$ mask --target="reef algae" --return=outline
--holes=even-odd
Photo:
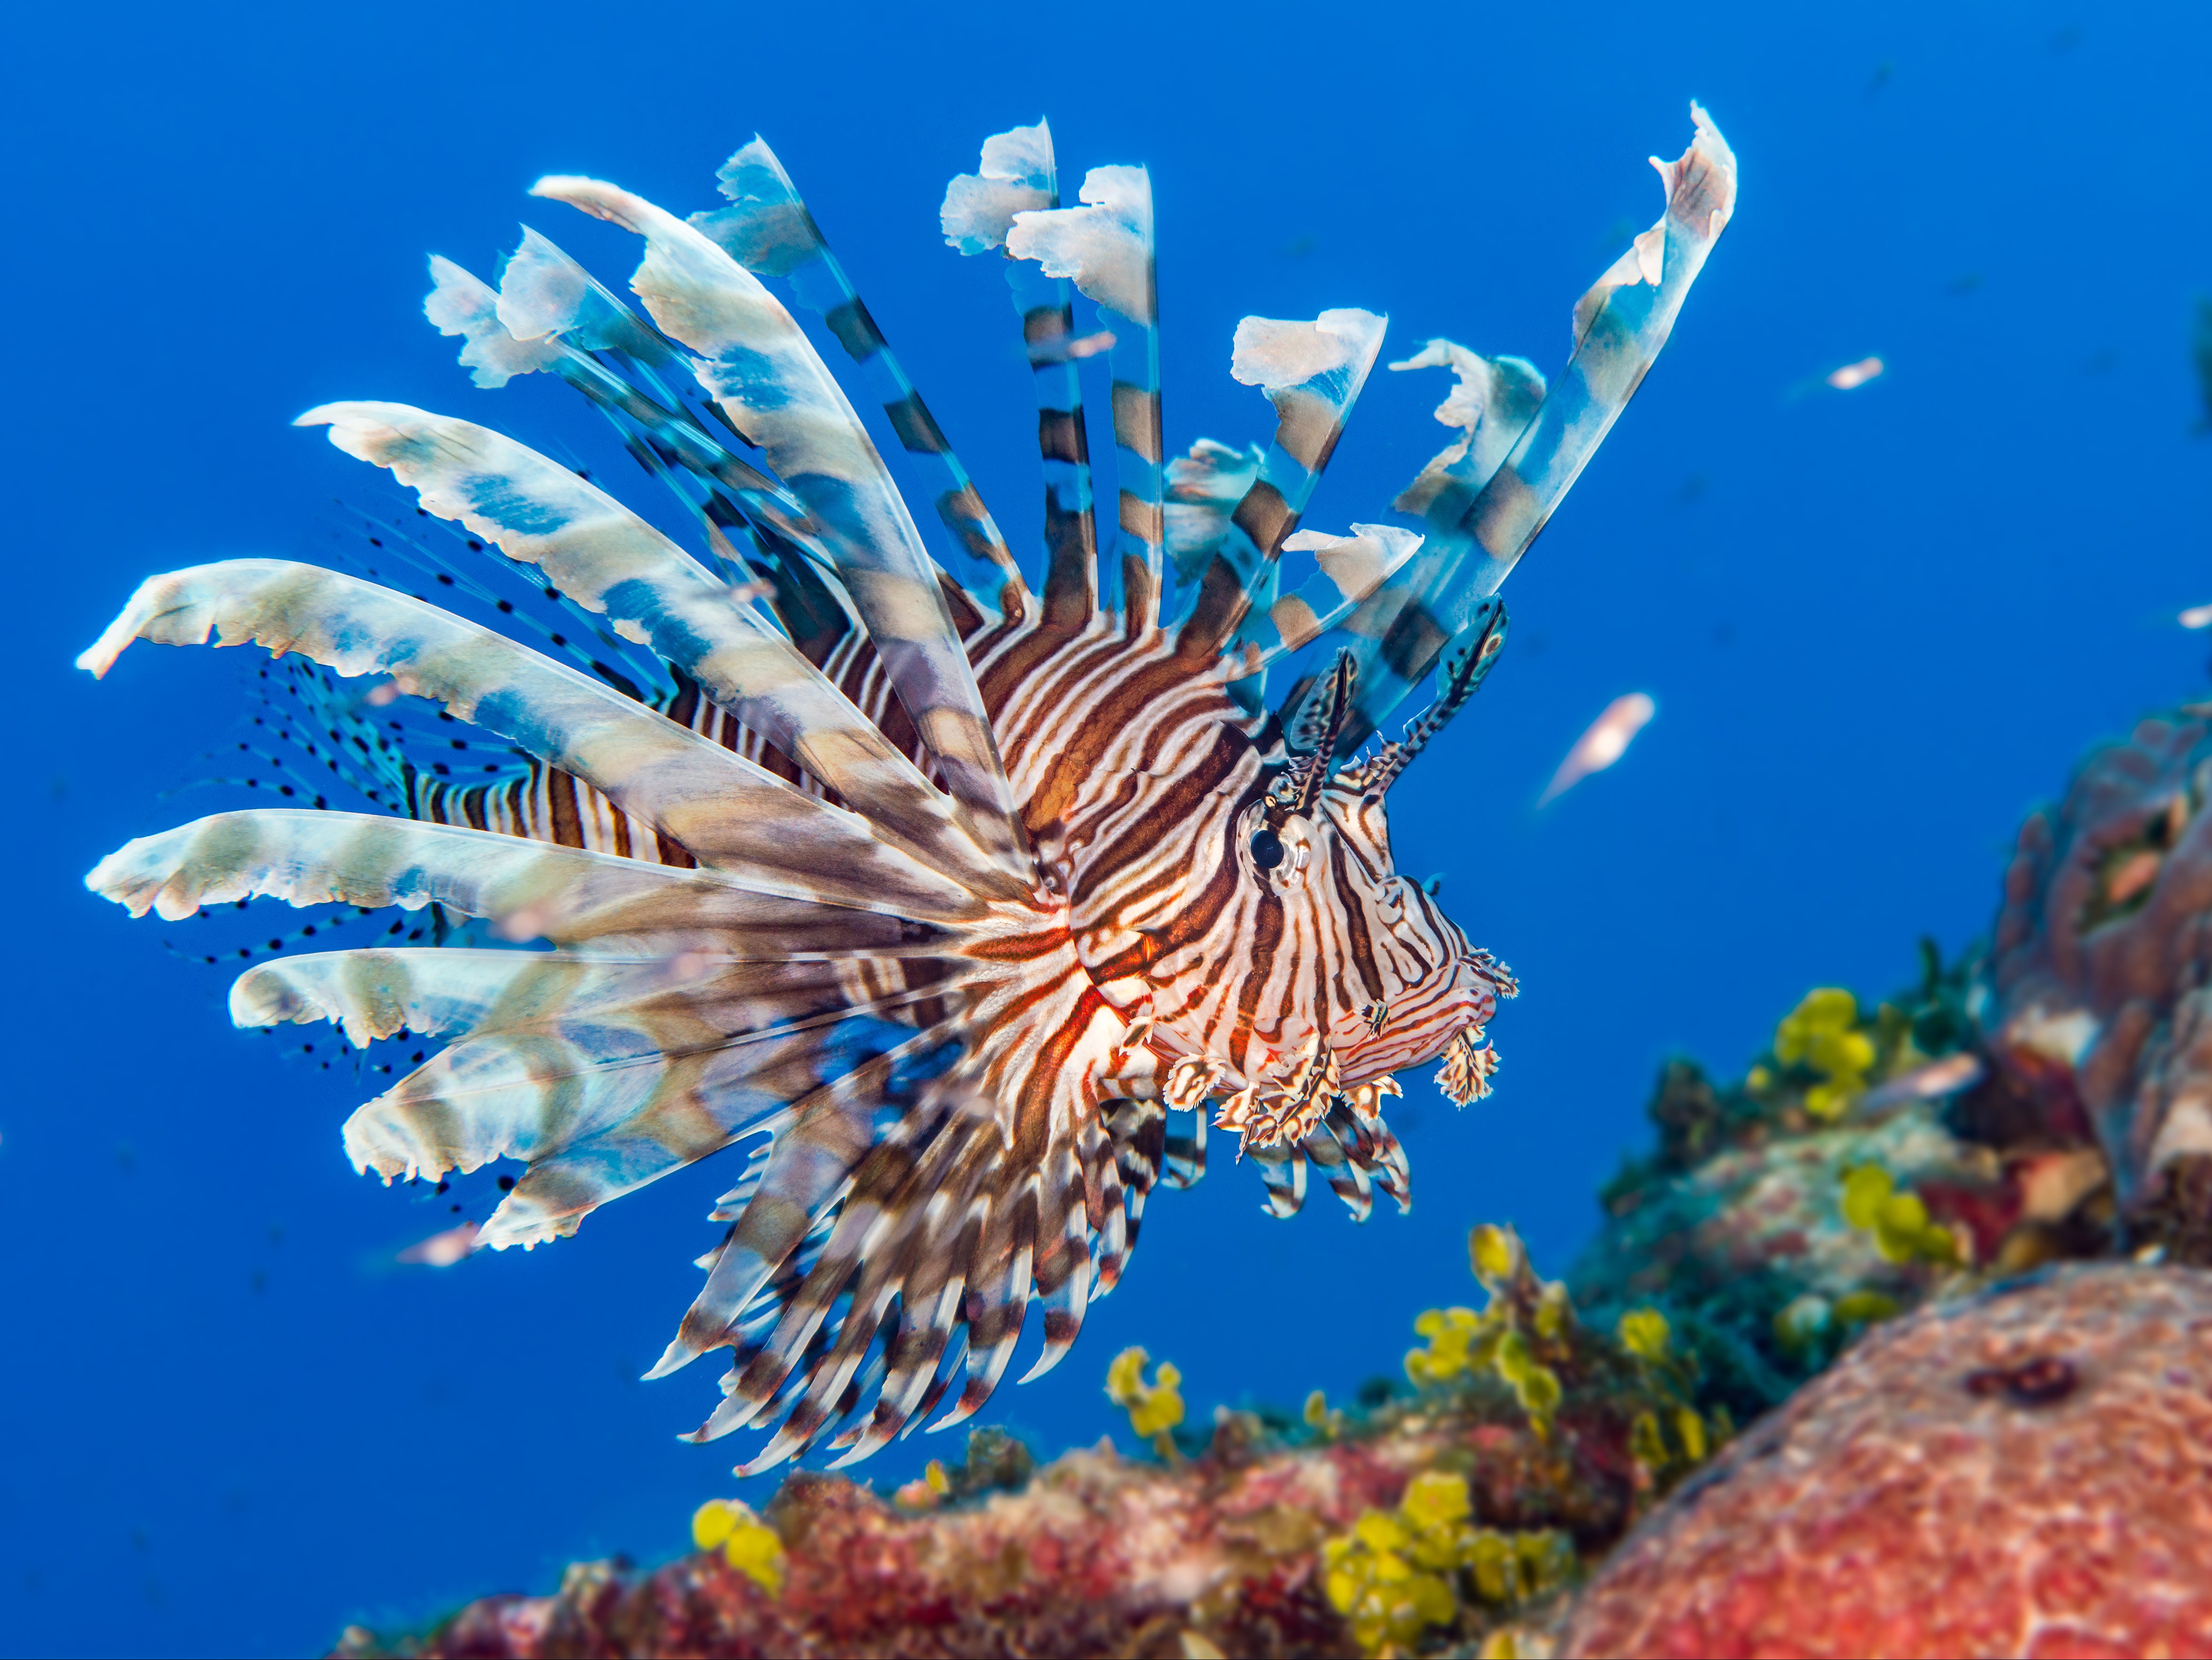
[[[2057,1268],[1880,1326],[1790,1403],[1678,1489],[1612,1557],[1578,1601],[1565,1634],[1564,1652],[1590,1656],[1823,1655],[2182,1655],[2212,1653],[2212,1274],[2183,1269],[2101,1263]]]

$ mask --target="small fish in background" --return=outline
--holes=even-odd
[[[1942,284],[1943,293],[1956,297],[1962,297],[1978,291],[1984,282],[1984,274],[1978,270],[1970,270]]]
[[[398,1263],[441,1269],[454,1265],[473,1254],[479,1229],[477,1222],[471,1221],[441,1231],[395,1253]]]
[[[2191,357],[2199,385],[2199,395],[2204,411],[2193,429],[2199,435],[2212,432],[2212,296],[2201,295],[2197,298],[2195,324],[2191,342]]]
[[[2212,603],[2185,609],[2179,614],[2178,621],[2185,629],[2200,630],[2212,625]]]
[[[1895,67],[1893,60],[1884,58],[1878,63],[1865,90],[1864,98],[1870,100],[1883,90],[1893,76]]]
[[[1786,407],[1809,397],[1822,396],[1832,391],[1846,392],[1856,390],[1887,373],[1887,366],[1883,359],[1873,354],[1826,372],[1811,374],[1787,387],[1780,401]]]
[[[1586,777],[1611,766],[1624,755],[1634,737],[1656,715],[1656,702],[1646,694],[1632,693],[1613,700],[1577,741],[1558,768],[1537,804],[1540,809]]]
[[[1861,1097],[1856,1105],[1862,1112],[1912,1101],[1933,1100],[1957,1093],[1978,1083],[1984,1074],[1984,1063],[1972,1053],[1960,1052],[1936,1060],[1893,1079]]]
[[[1885,373],[1886,364],[1879,356],[1870,356],[1838,367],[1825,377],[1825,384],[1832,389],[1842,391],[1852,391],[1880,377]]]

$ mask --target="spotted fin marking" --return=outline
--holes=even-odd
[[[758,136],[731,157],[717,175],[729,207],[694,214],[690,221],[755,276],[785,278],[799,301],[820,317],[863,373],[905,451],[939,479],[931,493],[939,517],[964,553],[996,568],[1000,587],[996,610],[1009,621],[1027,616],[1031,600],[1021,572],[975,484],[885,339],[780,161]]]
[[[866,818],[796,790],[759,766],[585,675],[429,604],[356,579],[290,561],[245,560],[199,566],[149,579],[79,663],[101,676],[135,638],[175,645],[258,643],[279,654],[294,651],[343,675],[387,674],[402,692],[427,698],[581,780],[738,883],[757,890],[948,922],[980,916],[982,906],[962,883],[878,839]]]
[[[1427,542],[1408,566],[1373,596],[1352,626],[1361,634],[1360,697],[1349,742],[1364,742],[1468,626],[1476,606],[1498,591],[1589,461],[1650,367],[1736,202],[1736,166],[1733,153],[1701,106],[1692,105],[1695,136],[1683,155],[1672,163],[1653,158],[1667,197],[1663,214],[1576,304],[1571,359],[1486,479],[1472,476],[1493,449],[1476,427],[1463,461],[1466,476],[1438,479],[1453,466],[1432,462],[1407,494],[1425,502]],[[1524,408],[1532,384],[1516,360],[1498,360],[1489,387],[1499,398],[1501,439]]]
[[[516,375],[545,368],[581,392],[608,418],[634,454],[696,512],[702,502],[670,476],[672,464],[726,496],[742,518],[806,548],[828,564],[799,500],[708,434],[651,370],[667,367],[673,352],[654,352],[648,343],[660,338],[547,239],[526,226],[523,244],[508,260],[497,292],[452,261],[434,255],[428,263],[434,287],[424,303],[425,316],[445,334],[465,339],[460,360],[480,387],[500,388]],[[649,395],[591,354],[599,349],[629,361],[659,395]]]
[[[1096,518],[1078,362],[1101,343],[1096,336],[1079,341],[1073,331],[1073,284],[1064,277],[1047,276],[1037,264],[1006,254],[1006,269],[1034,379],[1039,413],[1039,443],[1044,476],[1044,532],[1048,566],[1040,618],[1053,627],[1073,630],[1085,627],[1099,605]],[[1042,120],[1035,127],[1016,128],[985,139],[977,173],[955,177],[940,207],[940,225],[947,242],[966,256],[1003,250],[1017,214],[1059,209],[1057,175],[1048,124]]]
[[[964,648],[915,527],[855,412],[793,319],[752,275],[693,227],[639,197],[598,180],[551,176],[533,186],[533,193],[562,201],[642,236],[647,251],[631,283],[659,328],[701,356],[694,369],[737,428],[761,449],[788,488],[806,504],[891,682],[978,841],[1013,873],[1026,869],[1026,838]]]
[[[355,403],[325,405],[299,418],[301,424],[328,424],[332,443],[415,488],[427,512],[459,520],[515,560],[536,565],[573,601],[607,617],[619,634],[649,645],[723,707],[833,790],[917,857],[982,893],[1009,899],[1026,893],[1026,883],[982,848],[955,815],[951,804],[878,728],[787,641],[732,603],[726,586],[651,526],[572,471],[491,430],[398,403]]]

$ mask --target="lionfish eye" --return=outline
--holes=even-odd
[[[1252,835],[1249,845],[1254,862],[1262,869],[1273,869],[1281,863],[1285,856],[1285,849],[1279,835],[1271,827],[1263,824]]]

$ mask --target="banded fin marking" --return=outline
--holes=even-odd
[[[1032,601],[1020,570],[975,484],[893,352],[779,160],[758,135],[726,161],[717,178],[730,206],[693,215],[690,221],[756,276],[783,277],[799,302],[819,316],[865,375],[906,452],[924,472],[939,476],[931,494],[939,518],[963,553],[997,569],[1000,585],[996,610],[1010,622],[1025,619]]]
[[[1100,605],[1096,519],[1072,300],[1073,288],[1065,276],[1048,276],[1034,260],[1016,257],[1006,245],[1018,215],[1060,208],[1056,167],[1048,124],[1042,120],[1033,127],[1016,128],[985,139],[977,173],[955,177],[940,207],[940,225],[947,242],[965,255],[1006,251],[1006,271],[1035,383],[1044,482],[1044,536],[1048,560],[1040,619],[1055,628],[1084,628]]]
[[[1360,695],[1346,741],[1355,745],[1372,733],[1470,622],[1476,607],[1498,591],[1588,463],[1662,349],[1687,294],[1734,210],[1737,184],[1735,156],[1703,107],[1692,104],[1694,136],[1684,154],[1671,163],[1652,158],[1667,197],[1662,217],[1576,303],[1572,356],[1494,470],[1481,481],[1451,479],[1426,502],[1427,542],[1405,569],[1370,598],[1353,629],[1361,634]],[[1517,417],[1530,384],[1516,369],[1506,377],[1510,415],[1498,425],[1501,438]],[[1482,464],[1484,449],[1479,426],[1464,459],[1471,470]],[[1407,493],[1418,499],[1431,473],[1426,468]]]
[[[1229,524],[1178,627],[1176,650],[1185,658],[1206,658],[1228,647],[1252,611],[1272,604],[1278,560],[1286,537],[1295,530],[1330,459],[1381,348],[1388,320],[1362,309],[1326,310],[1310,323],[1249,317],[1239,323],[1232,348],[1231,375],[1243,384],[1259,386],[1274,404],[1278,417],[1276,433]],[[1256,712],[1262,683],[1256,674],[1237,683],[1239,700]]]
[[[659,328],[701,356],[694,369],[737,428],[762,450],[787,486],[806,504],[890,681],[980,845],[1012,874],[1026,869],[1026,837],[963,645],[915,525],[856,414],[790,315],[753,276],[692,226],[630,193],[598,180],[549,176],[532,191],[630,229],[646,240],[647,251],[631,283]]]
[[[1117,451],[1118,527],[1115,594],[1101,583],[1101,608],[1123,612],[1127,638],[1135,639],[1157,624],[1162,575],[1164,441],[1161,413],[1152,193],[1148,171],[1141,166],[1115,165],[1090,169],[1079,191],[1079,207],[1035,209],[1015,213],[1006,235],[1006,251],[1017,260],[1036,260],[1046,278],[1072,278],[1077,289],[1101,306],[1115,337],[1109,350],[1111,413]]]

